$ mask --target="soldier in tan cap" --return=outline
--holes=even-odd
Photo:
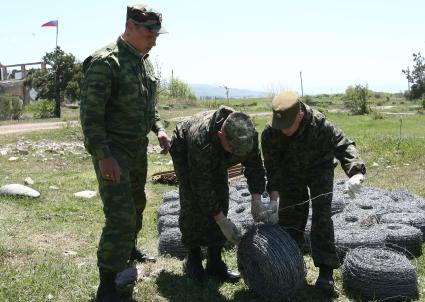
[[[272,102],[273,116],[271,124],[266,126],[262,134],[262,149],[268,182],[267,189],[271,197],[270,210],[277,209],[270,216],[270,220],[283,226],[301,247],[304,240],[304,231],[308,216],[310,195],[313,213],[312,219],[311,240],[312,256],[315,266],[320,268],[319,276],[315,284],[317,288],[333,292],[333,269],[338,268],[339,264],[335,249],[333,223],[331,219],[331,207],[334,177],[334,158],[338,159],[342,167],[349,179],[346,183],[347,191],[351,196],[358,192],[366,171],[365,166],[355,148],[355,143],[347,138],[342,131],[333,125],[319,112],[300,101],[298,94],[294,92],[283,92],[275,97]],[[276,204],[279,197],[279,205]]]

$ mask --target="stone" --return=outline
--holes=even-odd
[[[34,183],[33,179],[31,177],[27,177],[24,179],[24,183],[27,185],[33,185]]]
[[[75,197],[80,198],[90,199],[96,196],[97,194],[97,192],[96,191],[84,190],[86,191],[82,191],[75,193],[74,194]]]
[[[0,194],[4,195],[15,196],[19,196],[37,198],[41,195],[40,194],[39,192],[29,187],[19,184],[9,184],[1,187],[0,188]]]

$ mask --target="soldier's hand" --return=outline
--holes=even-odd
[[[267,209],[268,211],[268,209],[266,205],[262,203],[261,199],[261,195],[257,194],[253,194],[251,201],[251,213],[253,218],[255,222],[266,221],[268,217]]]
[[[220,214],[214,217],[223,234],[229,242],[233,243],[235,246],[239,245],[241,239],[241,235],[235,224],[228,219],[228,218],[223,215],[223,213],[220,213]]]
[[[279,208],[277,200],[275,200],[271,199],[268,205],[268,207],[267,214],[268,212],[267,222],[273,224],[277,224],[279,221],[279,215],[278,217]]]
[[[115,182],[119,182],[122,174],[121,170],[117,161],[111,156],[98,161],[99,162],[99,167],[101,175],[104,179],[110,181]]]
[[[164,130],[159,130],[157,136],[159,143],[162,149],[161,154],[167,154],[171,146],[171,141],[170,139]]]
[[[360,193],[361,186],[364,180],[364,175],[361,173],[359,173],[349,178],[345,185],[346,189],[345,190],[351,198],[354,198],[356,194]]]

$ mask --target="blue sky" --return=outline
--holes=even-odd
[[[156,47],[151,51],[151,58],[159,66],[164,77],[168,77],[173,69],[173,74],[188,83],[201,83],[272,92],[289,89],[300,91],[300,70],[303,76],[304,94],[343,92],[348,85],[367,84],[371,90],[397,92],[407,89],[407,82],[400,69],[413,64],[412,52],[425,52],[425,0],[358,0],[354,1],[334,0],[307,0],[289,1],[285,0],[241,1],[203,0],[169,1],[154,0],[145,2],[163,13],[163,24],[171,33],[159,36]],[[124,31],[126,6],[137,2],[120,1],[72,0],[53,1],[49,0],[15,0],[2,2],[0,24],[0,62],[5,65],[39,61],[46,52],[52,51],[55,45],[55,28],[42,28],[40,24],[59,18],[59,47],[82,60],[92,52],[114,40]]]

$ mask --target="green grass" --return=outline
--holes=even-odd
[[[98,282],[96,262],[96,249],[104,219],[100,198],[85,200],[74,198],[73,193],[83,190],[97,190],[97,185],[90,158],[85,154],[67,154],[63,156],[50,156],[49,160],[33,157],[32,152],[12,162],[7,160],[10,155],[0,157],[0,185],[11,183],[23,183],[24,178],[30,176],[36,182],[31,186],[41,192],[41,197],[35,200],[24,198],[0,197],[0,301],[89,301],[93,298]],[[423,181],[425,177],[425,115],[403,116],[401,138],[400,133],[400,116],[386,116],[378,121],[369,116],[355,116],[327,113],[328,118],[356,142],[359,150],[368,167],[366,185],[387,189],[400,188],[425,196]],[[259,301],[258,297],[251,293],[242,281],[234,285],[211,282],[201,288],[183,276],[180,261],[167,257],[160,257],[155,265],[149,264],[146,269],[150,276],[136,285],[136,301]],[[146,189],[148,202],[144,217],[144,227],[139,237],[139,245],[150,253],[157,254],[156,208],[160,205],[163,192],[176,188],[147,181]],[[82,142],[81,128],[68,126],[61,129],[16,135],[0,136],[0,149],[9,144],[15,144],[18,139],[36,141],[47,139],[57,142]],[[171,159],[169,155],[150,154],[148,174],[172,169],[172,165],[167,165]],[[330,301],[319,295],[311,288],[307,288],[295,301]],[[423,256],[417,259],[421,294],[425,289],[425,262]],[[311,285],[317,276],[317,269],[313,266],[311,258],[307,256],[305,260],[308,269],[307,280]],[[340,272],[336,271],[337,301],[349,301],[342,288]],[[255,116],[254,120],[260,133],[271,116]],[[205,106],[179,109],[178,115],[188,115],[203,110]],[[226,261],[236,269],[235,250],[230,250],[225,253]],[[245,108],[267,106],[267,102],[257,101],[255,105],[245,105]],[[171,117],[178,114],[173,110],[160,112]],[[337,167],[337,178],[344,178],[342,170]],[[150,143],[158,144],[154,136],[150,135]],[[169,134],[174,127],[175,121],[168,125]],[[57,186],[59,190],[52,190],[50,186]],[[372,167],[372,163],[377,163],[378,167]],[[70,250],[77,254],[69,254]]]

